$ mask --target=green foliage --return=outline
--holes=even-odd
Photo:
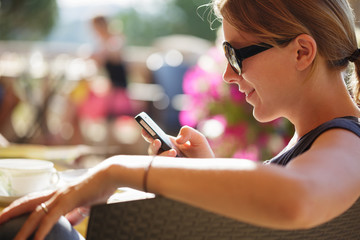
[[[0,40],[39,40],[48,34],[56,22],[58,14],[58,9],[56,0],[2,0],[0,3]]]
[[[216,31],[212,27],[216,28],[220,24],[212,24],[210,19],[211,13],[210,7],[204,5],[209,4],[209,0],[174,0],[172,1],[167,1],[163,6],[159,6],[159,10],[157,14],[155,14],[137,9],[130,9],[119,14],[116,18],[121,19],[124,24],[124,32],[127,37],[128,41],[131,45],[150,45],[153,41],[155,39],[159,37],[174,34],[187,34],[213,41],[216,39]]]
[[[214,31],[211,31],[210,27],[214,27],[216,28],[220,26],[220,24],[215,24],[215,26],[212,26],[212,21],[213,23],[215,17],[212,13],[211,7],[209,4],[209,0],[194,0],[190,1],[178,0],[174,0],[174,6],[178,8],[181,12],[183,17],[181,24],[181,28],[176,30],[179,32],[185,31],[187,33],[207,39],[215,39]]]

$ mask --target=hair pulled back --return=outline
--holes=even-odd
[[[268,44],[283,46],[301,34],[307,34],[313,37],[317,44],[318,50],[317,54],[322,56],[328,63],[328,66],[333,69],[345,69],[350,61],[354,62],[357,77],[353,77],[350,84],[354,99],[360,106],[360,91],[359,87],[360,71],[360,54],[353,54],[358,52],[353,12],[347,0],[213,0],[213,7],[216,14],[221,18],[225,19],[238,30],[250,33]],[[313,67],[316,65],[317,60],[316,58]]]

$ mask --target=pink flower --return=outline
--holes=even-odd
[[[233,126],[229,126],[226,128],[225,135],[231,135],[235,136],[239,139],[246,139],[246,135],[248,127],[248,124],[244,123],[240,123],[238,124]]]
[[[79,105],[78,112],[80,118],[85,118],[96,119],[103,118],[106,116],[107,110],[107,100],[106,96],[101,96],[97,95],[93,92],[90,92],[88,99]]]
[[[216,120],[219,122],[225,127],[227,126],[227,122],[226,118],[222,115],[216,115],[210,118]]]
[[[186,111],[181,111],[179,114],[179,121],[181,125],[186,125],[192,127],[196,127],[197,123],[198,123],[198,119],[196,115],[195,115],[193,111],[184,110]]]
[[[270,136],[265,134],[260,134],[257,139],[257,143],[259,147],[266,147],[268,144]]]
[[[239,90],[237,85],[232,84],[232,85],[229,86],[230,90],[229,88],[231,98],[233,101],[241,103],[245,103],[245,94],[241,93]]]
[[[208,52],[208,55],[217,63],[222,63],[226,60],[222,51],[219,51],[219,48],[215,47],[211,48]]]
[[[233,156],[234,158],[245,159],[246,159],[254,161],[258,161],[259,159],[259,151],[258,151],[256,146],[252,146],[247,149],[237,151]]]
[[[195,66],[186,73],[185,72],[183,83],[183,89],[184,93],[194,97],[208,98],[210,96],[217,99],[219,98],[218,86],[223,83],[222,80],[221,74],[216,74],[207,72],[198,66]]]

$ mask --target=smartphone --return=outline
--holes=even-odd
[[[174,149],[176,150],[178,154],[177,156],[183,156],[178,149],[174,146],[173,145],[169,137],[152,119],[147,113],[143,112],[142,112],[135,116],[135,120],[139,123],[139,125],[143,127],[150,136],[154,139],[159,139],[161,142],[161,147],[159,151],[159,153],[170,150],[170,149]]]

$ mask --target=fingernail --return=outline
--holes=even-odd
[[[178,141],[182,139],[184,137],[182,135],[178,135],[175,140]]]
[[[175,157],[177,154],[176,150],[172,149],[170,151],[169,149],[168,156],[173,157]]]

